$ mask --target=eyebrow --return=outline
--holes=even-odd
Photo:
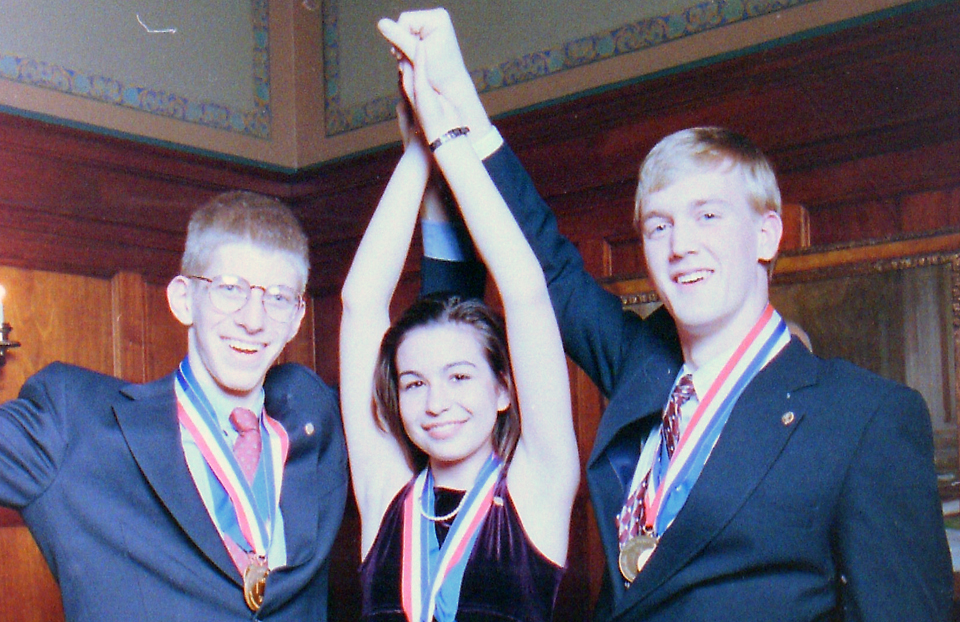
[[[654,211],[645,214],[641,214],[639,221],[638,221],[641,225],[653,219],[670,219],[664,212]]]
[[[468,366],[475,369],[477,365],[469,361],[464,360],[462,361],[458,361],[446,364],[443,368],[444,371],[449,371],[450,369],[464,365]],[[421,372],[414,370],[404,370],[398,372],[398,377],[401,377],[405,375],[410,374],[418,376],[422,376]]]

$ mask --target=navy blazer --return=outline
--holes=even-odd
[[[756,376],[739,399],[691,494],[644,570],[628,588],[619,573],[615,517],[623,505],[646,433],[658,422],[683,359],[673,320],[662,308],[645,321],[623,309],[619,298],[603,290],[587,272],[575,247],[559,234],[556,221],[512,151],[504,145],[484,163],[542,264],[567,352],[609,399],[585,471],[608,567],[595,617],[601,620],[685,621],[948,620],[951,608],[952,573],[934,470],[931,422],[920,394],[840,360],[821,360],[794,340]]]
[[[341,520],[347,492],[345,447],[335,393],[314,374],[298,364],[273,367],[265,382],[267,411],[285,427],[290,441],[281,494],[288,563],[268,576],[262,609],[254,617],[244,602],[240,577],[204,505],[186,463],[180,437],[173,375],[146,385],[131,384],[77,367],[54,363],[25,382],[18,399],[0,405],[0,504],[20,510],[59,584],[67,621],[130,622],[136,620],[199,622],[258,619],[296,622],[327,619],[328,557]]]

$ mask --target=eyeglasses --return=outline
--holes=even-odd
[[[184,275],[188,278],[200,280],[209,284],[208,289],[209,298],[214,307],[221,312],[227,314],[235,313],[244,307],[249,300],[253,289],[258,289],[262,291],[262,305],[266,314],[272,319],[279,322],[289,322],[303,303],[303,296],[294,289],[284,285],[261,286],[257,285],[252,285],[246,280],[240,277],[232,275],[221,275],[212,279],[204,276]]]

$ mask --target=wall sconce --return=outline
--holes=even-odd
[[[0,285],[0,368],[6,363],[6,351],[11,348],[21,347],[19,342],[9,340],[9,335],[12,330],[12,326],[4,321],[3,300],[6,292],[4,288]]]

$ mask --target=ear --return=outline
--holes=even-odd
[[[776,212],[772,210],[766,210],[760,218],[760,227],[758,239],[758,259],[763,262],[768,262],[772,260],[776,257],[783,232],[783,225],[781,216]]]
[[[497,410],[499,414],[507,410],[511,404],[511,398],[510,391],[504,383],[498,381]]]
[[[185,326],[192,326],[193,322],[192,306],[192,289],[188,279],[182,275],[179,275],[171,280],[167,287],[167,298],[169,307],[172,313],[179,322]]]
[[[294,317],[290,322],[289,331],[285,343],[289,343],[298,333],[303,320],[305,316],[307,300],[305,299],[303,303],[301,304]]]

